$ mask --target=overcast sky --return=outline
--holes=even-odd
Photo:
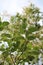
[[[11,15],[15,15],[17,12],[22,13],[23,9],[24,6],[28,6],[31,3],[35,4],[36,6],[39,7],[40,9],[43,12],[43,0],[0,0],[0,17],[2,15],[2,19],[4,19],[4,20],[9,20],[9,17],[3,17],[3,15],[6,15],[6,14],[8,15],[9,13],[11,17]],[[7,13],[5,14],[5,12]],[[43,24],[41,23],[41,25]],[[7,11],[7,12],[6,11]],[[4,14],[3,13],[4,13]]]
[[[43,0],[0,0],[0,13],[2,13],[6,11],[10,14],[15,14],[16,12],[20,12],[21,13],[22,12],[22,8],[25,6],[26,6],[30,3],[32,2],[33,3],[41,9],[42,12],[43,10]]]

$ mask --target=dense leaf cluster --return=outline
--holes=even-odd
[[[0,65],[17,65],[19,64],[22,65],[20,64],[24,65],[26,61],[27,62],[30,63],[31,60],[33,63],[37,62],[39,54],[42,53],[43,55],[43,36],[41,36],[43,33],[43,26],[42,26],[39,24],[38,23],[41,19],[40,12],[39,8],[38,8],[31,4],[29,7],[24,8],[24,11],[23,15],[22,15],[18,13],[14,16],[11,16],[9,23],[8,21],[2,21],[0,17],[0,49],[1,53],[0,58]]]

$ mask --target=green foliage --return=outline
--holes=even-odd
[[[6,28],[9,24],[9,22],[5,21],[1,22],[0,20],[0,31],[2,31],[6,25]]]
[[[4,30],[3,29],[3,26],[1,21],[0,23],[0,31]]]
[[[40,12],[39,8],[35,7],[33,4],[29,4],[31,5],[25,8],[24,9],[24,14],[31,19],[32,19],[33,23],[35,21],[36,22],[40,21],[41,17],[39,14]]]
[[[2,25],[5,26],[9,25],[9,22],[7,21],[3,21]]]
[[[7,64],[8,62],[8,65],[18,65],[19,63],[23,65],[24,65],[25,62],[35,61],[34,60],[36,61],[37,60],[40,53],[42,53],[43,54],[40,50],[40,49],[43,50],[43,41],[42,43],[43,37],[41,37],[41,34],[43,34],[43,30],[42,32],[43,26],[39,26],[41,25],[37,23],[41,20],[40,12],[39,8],[38,8],[31,4],[30,6],[25,8],[24,11],[23,16],[21,13],[21,16],[18,12],[16,15],[17,16],[11,16],[9,23],[8,21],[4,21],[2,22],[0,17],[0,50],[2,52],[1,56],[2,54],[2,59],[4,62],[5,64],[5,60]],[[1,42],[4,41],[2,42],[7,42],[7,46],[6,44],[2,44]],[[4,65],[2,62],[0,65]],[[6,47],[4,46],[6,45]]]

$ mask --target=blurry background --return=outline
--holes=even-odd
[[[21,14],[23,10],[24,7],[29,5],[31,3],[35,4],[35,6],[39,7],[42,12],[43,12],[43,0],[0,0],[0,16],[1,16],[3,20],[9,20],[10,16],[14,15],[18,12]],[[40,21],[41,25],[43,24],[41,23]]]
[[[22,8],[25,6],[29,5],[31,3],[35,4],[37,6],[41,9],[42,12],[43,10],[43,0],[0,0],[0,14],[4,13],[5,14],[7,12],[12,15],[13,15],[17,12],[22,13]]]

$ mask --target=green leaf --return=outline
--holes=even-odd
[[[16,51],[19,47],[20,43],[20,41],[16,41],[16,43],[12,43],[12,45],[11,52],[12,52]]]
[[[9,25],[9,22],[7,21],[3,21],[2,25],[5,26]]]
[[[1,21],[0,23],[0,31],[4,30],[3,29],[3,26]]]
[[[30,40],[34,40],[36,37],[32,35],[33,36],[29,36],[28,34],[27,39]]]
[[[0,51],[4,51],[5,49],[5,47],[3,43],[0,48]]]

